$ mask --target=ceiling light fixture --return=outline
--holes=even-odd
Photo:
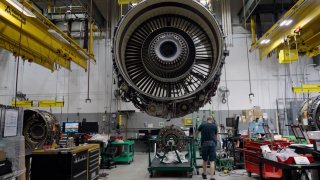
[[[270,43],[270,39],[265,39],[261,41],[260,44],[266,44]]]
[[[25,15],[29,17],[31,17],[35,18],[37,16],[33,13],[23,5],[19,2],[16,0],[6,0],[6,1],[16,8],[18,10],[24,14]]]
[[[280,27],[287,26],[289,26],[292,22],[292,21],[290,18],[289,20],[285,20],[280,23]]]

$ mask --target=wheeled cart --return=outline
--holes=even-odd
[[[187,143],[186,150],[187,152],[185,156],[188,161],[189,162],[181,162],[181,161],[178,155],[177,157],[179,162],[175,163],[172,163],[168,164],[163,162],[163,160],[168,152],[169,152],[169,150],[165,150],[161,156],[160,153],[161,153],[156,147],[154,154],[149,150],[149,163],[148,170],[150,174],[150,177],[153,177],[155,172],[158,171],[175,171],[186,172],[186,174],[188,178],[192,178],[194,169],[194,152],[195,148],[194,147],[194,143],[192,138],[187,138],[185,139],[181,139],[179,140],[183,140]],[[149,146],[152,150],[151,146],[156,144],[159,140],[157,139],[155,140],[149,140]],[[170,146],[170,151],[175,151],[177,154],[177,151],[173,145],[171,148]]]

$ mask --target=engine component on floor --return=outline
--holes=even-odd
[[[23,130],[23,134],[25,138],[26,144],[26,151],[30,151],[33,149],[46,145],[51,145],[54,143],[55,139],[57,144],[59,139],[60,133],[60,127],[55,116],[48,112],[40,110],[26,110],[24,111]]]
[[[227,152],[223,151],[217,151],[216,154],[217,159],[221,159],[229,157],[228,156]]]
[[[172,126],[167,126],[161,129],[158,136],[158,143],[160,150],[165,151],[166,148],[171,149],[175,149],[181,152],[182,151],[183,151],[186,145],[185,138],[186,140],[186,136],[183,130],[177,126],[171,125]]]
[[[124,101],[131,102],[139,109],[146,112],[150,115],[159,117],[168,118],[179,117],[196,111],[210,101],[212,96],[216,94],[217,87],[220,81],[221,70],[228,52],[226,49],[222,31],[216,19],[211,12],[195,0],[159,0],[155,1],[147,0],[139,3],[131,9],[128,12],[120,21],[115,33],[113,45],[113,56],[115,71],[118,76],[118,84],[121,97]]]
[[[320,128],[320,96],[317,96],[305,101],[301,106],[301,108],[299,112],[299,123],[304,124],[303,121],[305,112],[307,113],[308,125],[306,126],[307,130],[312,131],[319,130]]]

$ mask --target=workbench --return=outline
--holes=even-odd
[[[99,144],[90,144],[86,145],[80,146],[74,148],[50,149],[46,149],[34,150],[31,156],[32,160],[31,167],[31,180],[44,180],[42,179],[51,180],[97,180],[99,176],[99,160],[100,148]]]
[[[320,153],[319,151],[315,151],[313,147],[311,148],[306,147],[292,146],[288,146],[292,149],[295,149],[295,152],[298,154],[312,154],[314,157],[318,157],[319,161],[320,159]]]
[[[258,141],[254,139],[245,139],[243,148],[236,148],[245,154],[244,155],[245,168],[248,173],[249,177],[250,177],[252,173],[259,174],[260,174],[259,165],[259,158],[262,157],[262,151],[260,147],[264,145],[268,145],[269,146],[271,150],[276,150],[279,148],[281,148],[289,146],[291,144],[290,140],[289,142],[283,141],[272,141],[272,142],[267,140],[263,141]],[[265,172],[270,173],[276,173],[277,169],[270,165],[266,165],[264,171],[262,172],[264,177],[265,177]]]
[[[282,169],[282,179],[285,180],[292,180],[292,170],[307,170],[316,169],[318,172],[318,177],[320,177],[320,161],[315,162],[308,165],[287,164],[285,163],[276,162],[271,160],[266,159],[262,157],[258,157],[259,161],[259,170],[260,180],[262,180],[264,179],[263,170],[263,166],[264,164],[273,166],[273,167],[277,168]]]

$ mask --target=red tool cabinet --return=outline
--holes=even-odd
[[[244,154],[244,158],[246,171],[247,171],[250,177],[252,173],[259,174],[259,161],[258,157],[262,157],[262,151],[260,147],[261,146],[265,145],[269,145],[270,149],[275,150],[289,146],[292,142],[282,141],[272,141],[272,142],[267,140],[263,141],[258,141],[254,139],[245,139],[244,142],[244,148],[240,149]],[[270,165],[266,164],[265,164],[262,172],[263,176],[267,178],[269,177],[276,178],[280,176],[281,178],[282,171],[281,173],[281,169],[278,169]]]

